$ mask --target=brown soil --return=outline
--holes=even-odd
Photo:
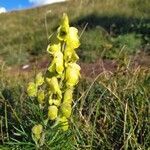
[[[80,64],[81,68],[81,73],[83,77],[88,77],[93,78],[97,76],[99,74],[105,71],[112,72],[114,72],[117,68],[118,64],[115,60],[103,59],[99,59],[92,63],[85,63],[81,62]],[[17,75],[15,74],[23,75],[27,73],[29,74],[36,70],[37,70],[37,73],[40,70],[46,69],[50,61],[49,58],[45,57],[41,58],[39,59],[41,60],[34,59],[30,60],[29,64],[26,64],[22,66],[18,67],[18,66],[11,68],[10,67],[7,71],[9,74],[11,71],[11,75]],[[150,56],[148,55],[143,54],[139,54],[139,55],[133,57],[131,63],[133,67],[136,67],[141,66],[150,68]]]
[[[115,71],[117,67],[117,63],[115,61],[106,59],[104,60],[100,59],[98,60],[93,63],[82,63],[84,62],[79,63],[81,67],[81,72],[82,76],[86,77],[90,77],[91,78],[95,77],[102,72],[108,70],[106,71],[111,71],[111,72]],[[21,74],[19,75],[29,73],[36,69],[37,70],[42,70],[47,68],[49,64],[49,60],[47,59],[43,59],[37,62],[33,62],[29,63],[28,67],[24,68],[25,64],[24,66],[20,66],[19,69],[17,66],[9,69],[9,72],[12,72],[10,73],[14,75],[17,74]]]
[[[113,60],[104,59],[104,60],[102,59],[100,59],[98,60],[93,63],[80,63],[81,69],[81,74],[86,77],[90,77],[93,78],[97,76],[99,74],[105,71],[113,72],[115,71],[117,67],[117,63]]]

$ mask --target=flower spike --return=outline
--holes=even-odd
[[[35,125],[32,129],[32,137],[37,145],[42,138],[43,133],[46,128],[47,123],[54,124],[58,124],[60,125],[60,129],[64,131],[68,130],[69,126],[69,119],[71,115],[72,111],[73,93],[75,85],[79,82],[81,67],[76,63],[79,58],[76,52],[76,50],[80,45],[79,37],[78,34],[78,30],[74,27],[70,27],[69,24],[69,20],[67,14],[64,13],[62,18],[60,22],[60,26],[58,27],[57,32],[50,37],[50,43],[47,48],[47,51],[50,55],[52,59],[51,62],[48,67],[45,75],[42,75],[42,73],[38,73],[35,78],[35,82],[30,82],[27,89],[27,92],[30,97],[35,98],[41,107],[40,108],[44,113],[47,112],[45,115],[47,118],[43,121],[45,125],[44,128],[41,124]]]

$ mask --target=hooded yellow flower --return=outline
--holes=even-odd
[[[78,30],[76,28],[72,27],[70,27],[69,30],[66,42],[67,46],[68,47],[72,49],[74,49],[78,48],[80,44],[78,34]]]
[[[73,88],[70,88],[66,90],[64,94],[63,103],[67,103],[71,104],[72,103],[73,95]]]
[[[29,82],[27,90],[28,95],[31,97],[36,97],[37,95],[37,87],[35,83],[33,82]]]
[[[36,77],[35,81],[37,86],[41,86],[44,82],[44,79],[41,72],[37,74]]]
[[[61,111],[64,117],[65,116],[67,118],[69,118],[71,114],[72,108],[71,109],[71,104],[67,103],[63,103],[61,107]]]
[[[54,55],[56,52],[60,50],[61,46],[60,42],[59,44],[54,44],[50,46],[50,44],[47,49],[47,50],[50,54]]]
[[[55,53],[54,56],[53,60],[49,68],[47,69],[51,72],[55,72],[55,71],[59,74],[61,75],[64,69],[64,68],[63,64],[64,66],[63,61],[63,55],[61,51],[59,51]]]
[[[69,26],[69,20],[67,15],[63,14],[62,20],[61,20],[59,28],[57,29],[57,33],[53,34],[50,38],[50,43],[48,47],[47,48],[47,52],[51,55],[52,59],[52,60],[47,70],[45,75],[43,77],[42,73],[37,74],[35,78],[35,82],[30,82],[28,87],[27,90],[29,96],[36,97],[41,107],[39,108],[43,110],[43,112],[47,112],[47,118],[48,119],[44,120],[44,125],[46,129],[48,124],[48,123],[52,121],[55,121],[54,125],[59,124],[60,124],[62,130],[64,131],[68,130],[69,124],[69,119],[71,115],[72,110],[73,94],[74,87],[78,82],[80,75],[80,66],[76,63],[79,58],[75,50],[76,49],[80,46],[80,43],[77,29]],[[45,134],[43,130],[43,126],[39,124],[35,125],[32,129],[32,137],[35,142],[37,146],[41,147],[44,144]]]
[[[68,120],[67,118],[63,116],[64,117],[59,118],[59,123],[60,121],[61,128],[63,131],[67,131],[69,127]]]
[[[41,138],[41,134],[43,130],[43,126],[40,124],[36,125],[32,128],[32,133],[36,141],[37,141]]]
[[[68,34],[69,30],[69,21],[68,17],[64,12],[62,19],[60,23],[60,27],[58,29],[58,33],[57,38],[61,41],[66,41],[67,39]]]
[[[78,64],[74,63],[70,63],[67,68],[66,71],[66,85],[69,86],[73,86],[77,84],[79,79],[80,73],[80,66]]]
[[[60,106],[61,102],[61,99],[54,99],[50,98],[49,101],[49,105],[53,105]]]
[[[62,74],[63,70],[64,70],[63,61],[63,56],[62,52],[59,51],[59,52],[55,54],[55,60],[56,66],[56,70],[58,74]]]
[[[76,62],[79,58],[75,51],[75,50],[72,49],[66,46],[66,48],[64,52],[64,57],[65,63],[72,62]]]
[[[48,111],[48,116],[50,120],[55,120],[56,119],[58,114],[58,110],[57,106],[53,105],[51,106],[49,106]]]
[[[37,96],[38,102],[41,104],[45,103],[44,102],[45,96],[44,91],[38,91]]]
[[[46,78],[46,80],[50,88],[50,91],[54,94],[58,94],[59,97],[62,97],[61,93],[62,93],[59,86],[58,81],[59,80],[55,77],[51,77],[53,78]]]
[[[48,46],[47,51],[51,54],[53,55],[57,52],[61,50],[61,44],[56,35],[55,35],[53,36],[52,36],[50,45]]]

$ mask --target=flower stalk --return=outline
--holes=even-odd
[[[77,63],[77,62],[79,58],[76,52],[76,50],[79,46],[80,44],[79,40],[78,31],[76,28],[72,27],[69,26],[69,20],[67,15],[63,13],[63,16],[60,22],[60,26],[58,27],[57,32],[50,37],[50,44],[48,45],[47,52],[52,56],[52,60],[48,68],[46,73],[43,77],[42,73],[37,74],[36,79],[35,77],[35,82],[30,82],[27,91],[29,96],[31,97],[35,97],[37,100],[39,104],[41,109],[43,109],[47,110],[47,116],[46,120],[48,120],[47,123],[52,122],[57,122],[60,126],[60,128],[64,131],[68,130],[69,126],[69,120],[72,111],[73,93],[75,85],[78,83],[80,75],[80,67]],[[37,124],[39,125],[35,125],[32,129],[32,135],[34,140],[38,141],[42,133],[43,128],[42,125]]]

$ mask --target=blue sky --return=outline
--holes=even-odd
[[[4,7],[6,10],[11,11],[9,10],[19,9],[31,7],[33,5],[28,1],[30,0],[0,0],[0,7]]]
[[[22,9],[30,8],[30,7],[43,5],[57,2],[62,1],[66,1],[64,0],[0,0],[0,9],[2,8],[7,10],[5,11],[8,11]]]

